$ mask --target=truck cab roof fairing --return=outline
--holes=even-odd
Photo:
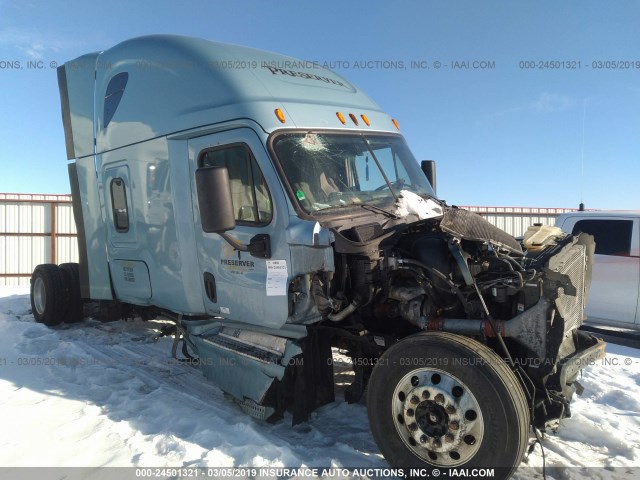
[[[362,129],[354,124],[341,125],[336,117],[336,111],[352,112],[358,117],[364,113],[372,123],[366,130],[396,131],[389,117],[364,93],[341,76],[314,62],[300,60],[269,52],[186,37],[166,35],[152,35],[125,41],[93,57],[95,72],[95,113],[92,97],[70,98],[70,117],[80,116],[93,124],[98,153],[156,137],[239,118],[255,119],[267,133],[284,126],[303,128],[324,124],[328,127]],[[108,126],[104,126],[104,100],[110,80],[124,72],[128,72],[128,80],[120,102]],[[76,129],[74,124],[73,135],[76,157],[93,153],[93,138],[87,138],[87,128]],[[68,84],[91,67],[75,68],[81,58],[64,64]],[[277,108],[284,110],[286,125],[282,124],[273,112]],[[93,118],[87,116],[90,111]]]
[[[59,67],[58,68],[58,81],[60,93],[63,124],[65,132],[67,159],[79,158],[94,154],[94,83],[96,62],[99,52],[84,55]]]

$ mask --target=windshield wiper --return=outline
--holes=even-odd
[[[344,203],[346,204],[334,205],[330,205],[326,207],[313,211],[312,213],[328,213],[328,211],[335,209],[343,209],[349,207],[360,207],[366,210],[371,211],[375,213],[381,213],[390,218],[397,219],[402,218],[393,212],[371,204],[365,203]]]
[[[360,205],[363,209],[368,210],[374,211],[380,213],[382,213],[391,218],[398,219],[402,218],[400,216],[390,211],[374,205],[365,203],[361,203],[353,205]]]

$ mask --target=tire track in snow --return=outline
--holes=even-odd
[[[91,428],[104,430],[111,439],[122,443],[123,452],[113,452],[111,465],[211,466],[251,466],[387,466],[370,436],[365,408],[361,405],[349,405],[339,400],[313,413],[308,423],[292,427],[290,415],[274,425],[258,421],[244,414],[236,404],[217,387],[206,380],[198,368],[170,362],[171,339],[165,337],[157,342],[148,341],[158,330],[158,323],[118,321],[107,325],[92,320],[50,329],[35,323],[28,311],[28,295],[17,301],[27,308],[20,319],[10,314],[5,320],[11,323],[20,322],[22,327],[16,334],[15,355],[27,358],[44,357],[62,359],[65,364],[50,365],[38,371],[44,378],[39,386],[42,395],[55,395],[61,398],[78,400],[86,404],[84,410],[73,417],[75,423],[91,417]],[[91,441],[86,428],[74,424],[65,429],[66,434]]]

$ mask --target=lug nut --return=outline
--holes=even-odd
[[[460,430],[459,429],[459,424],[457,421],[453,421],[449,423],[449,430],[454,431]]]
[[[451,404],[450,404],[446,406],[446,413],[450,414],[454,414],[456,411],[455,406]]]
[[[420,443],[424,443],[423,444],[427,442],[428,438],[426,435],[421,435],[420,440],[419,438]]]
[[[448,443],[453,443],[453,442],[455,439],[454,435],[450,433],[448,433],[445,437],[445,442]]]
[[[413,417],[414,415],[414,411],[413,409],[409,409],[406,411],[406,415],[409,417]]]
[[[436,403],[440,404],[444,404],[445,400],[445,399],[443,394],[440,393],[436,395],[435,399],[434,399]]]
[[[414,404],[414,405],[419,403],[420,401],[420,399],[415,395],[413,395],[410,400],[411,403]]]
[[[417,430],[418,429],[418,425],[416,423],[412,423],[408,425],[409,430],[412,431],[412,432]]]
[[[442,444],[440,440],[439,439],[435,439],[433,442],[433,447],[436,449],[441,448]]]
[[[425,401],[426,400],[430,398],[430,392],[428,390],[424,390],[422,393],[422,397]]]

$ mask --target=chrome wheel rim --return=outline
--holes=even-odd
[[[43,279],[41,277],[37,277],[34,282],[33,290],[33,294],[34,306],[38,314],[41,315],[44,313],[46,305],[46,291]]]
[[[392,406],[393,420],[397,431],[405,445],[418,457],[433,465],[451,467],[463,464],[471,459],[478,452],[484,433],[484,424],[481,409],[475,397],[466,385],[453,375],[438,369],[416,369],[405,375],[398,383],[393,393]]]

